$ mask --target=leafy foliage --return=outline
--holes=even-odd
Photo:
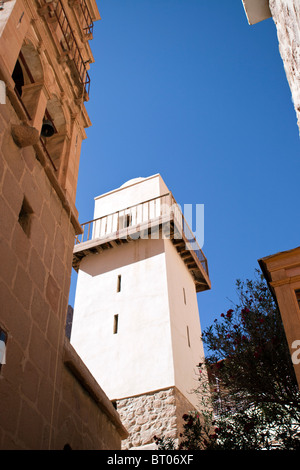
[[[269,290],[263,278],[258,276],[254,281],[248,280],[244,283],[237,280],[237,290],[239,303],[225,313],[221,313],[221,320],[216,320],[203,334],[203,340],[208,350],[206,365],[214,376],[221,382],[225,391],[224,400],[231,410],[234,405],[238,409],[242,409],[250,403],[275,403],[283,405],[299,405],[299,391],[291,358],[279,311]]]
[[[202,335],[208,353],[204,364],[199,364],[199,387],[195,391],[202,402],[200,408],[206,410],[202,416],[192,413],[183,415],[184,426],[179,449],[187,449],[234,450],[283,449],[287,450],[300,449],[300,394],[279,311],[263,277],[257,271],[255,280],[237,281],[238,303],[221,315]],[[161,449],[165,448],[165,440],[162,438],[157,441]],[[175,448],[175,440],[169,440],[168,444]],[[207,393],[208,382],[207,371],[209,378],[210,394]],[[211,411],[211,405],[214,410],[214,417]]]

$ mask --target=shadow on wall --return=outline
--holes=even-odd
[[[164,245],[165,239],[139,239],[117,247],[108,250],[97,255],[93,254],[87,256],[81,261],[80,270],[93,277],[128,265],[162,254],[165,250]]]

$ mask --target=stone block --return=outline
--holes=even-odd
[[[59,286],[63,286],[66,273],[66,268],[65,266],[59,257],[55,253],[53,257],[52,263],[52,267],[51,271],[54,279],[55,279]]]
[[[23,347],[19,345],[19,344],[13,337],[9,336],[7,344],[6,353],[6,363],[1,370],[1,375],[4,377],[6,385],[8,382],[14,390],[19,390],[21,384],[23,379],[23,369],[25,354]],[[2,389],[3,384],[2,383],[1,388]]]
[[[22,156],[29,172],[33,172],[34,169],[37,164],[37,161],[35,153],[33,148],[31,147],[25,147],[22,152]]]
[[[17,146],[21,148],[31,146],[35,144],[39,141],[39,133],[37,129],[28,125],[24,124],[20,124],[18,125],[12,125],[11,130],[12,136]]]
[[[15,394],[13,384],[9,384],[7,381],[5,388],[1,382],[1,395],[0,406],[1,424],[1,428],[10,433],[14,434],[16,429],[17,429],[20,410],[21,408],[21,396]]]
[[[45,421],[50,422],[52,414],[53,396],[54,391],[53,388],[53,381],[43,374],[41,377],[39,387],[39,392],[37,398],[37,408],[44,417]]]
[[[37,289],[34,289],[31,306],[31,314],[32,318],[39,326],[42,331],[46,331],[49,317],[49,312],[50,308],[48,303],[46,301],[43,294]]]
[[[42,435],[43,427],[43,420],[42,415],[38,412],[37,408],[29,404],[27,400],[23,400],[21,409],[19,425],[18,432],[18,436],[21,441],[23,440],[26,445],[29,449],[40,449],[40,444]]]
[[[56,232],[55,239],[54,243],[56,248],[56,255],[60,258],[62,262],[64,262],[66,246],[65,242],[65,238],[64,235],[60,229],[57,229]]]
[[[46,339],[45,333],[41,332],[41,330],[34,324],[32,327],[29,345],[29,357],[33,364],[37,367],[39,371],[48,376],[50,368],[50,357],[51,355],[50,346]]]
[[[5,173],[2,188],[2,194],[5,199],[16,215],[20,215],[19,214],[21,208],[24,195],[19,185],[17,180],[8,168]]]
[[[47,235],[48,239],[52,245],[55,238],[56,227],[57,223],[50,210],[47,203],[45,201],[42,208],[40,220],[45,232]]]
[[[23,174],[24,168],[22,157],[22,151],[17,147],[12,138],[9,131],[6,131],[3,136],[1,148],[1,154],[4,160],[17,180],[20,181]]]
[[[45,266],[36,250],[33,247],[30,253],[30,257],[28,266],[29,274],[31,278],[35,284],[40,290],[42,292],[44,291],[46,275],[46,270]]]
[[[18,260],[22,265],[25,269],[27,265],[29,255],[31,246],[30,240],[29,239],[24,232],[19,223],[18,222],[15,226],[14,231],[12,236],[11,245],[12,249]]]
[[[46,331],[47,337],[47,339],[54,348],[56,349],[58,345],[58,333],[60,325],[59,320],[57,316],[50,315],[49,318],[48,322],[47,327],[44,331]]]
[[[5,240],[1,240],[0,247],[0,257],[1,261],[0,266],[0,276],[9,287],[13,285],[18,263],[18,259],[14,251],[13,251]]]
[[[34,213],[38,218],[40,214],[42,209],[42,207],[44,198],[43,197],[38,186],[35,181],[35,180],[30,172],[26,171],[22,179],[21,183],[21,187],[24,194]]]
[[[54,312],[57,312],[60,299],[61,292],[59,287],[53,277],[49,273],[46,288],[46,296],[48,301]]]
[[[0,227],[0,232],[1,236],[5,239],[10,240],[16,223],[18,223],[18,219],[16,215],[8,204],[4,199],[5,198],[0,197],[0,218],[1,222]]]
[[[10,289],[8,289],[4,282],[0,281],[0,297],[1,301],[0,312],[1,323],[3,328],[6,329],[9,335],[7,346],[7,354],[9,354],[9,360],[11,360],[11,342],[10,335],[13,331],[13,340],[20,346],[22,350],[25,350],[28,344],[31,326],[29,317],[21,303],[15,297]]]
[[[51,188],[51,192],[49,200],[50,210],[54,217],[56,221],[60,226],[61,222],[61,218],[63,217],[63,212],[64,210],[62,206],[61,202],[58,197],[57,194],[53,188]]]
[[[39,391],[40,373],[32,362],[29,360],[25,362],[24,371],[24,378],[23,382],[21,386],[21,391],[32,403],[36,402]]]
[[[33,288],[31,279],[26,271],[19,265],[17,269],[17,272],[13,286],[16,297],[23,306],[27,309],[29,309],[31,301]]]
[[[45,244],[44,246],[43,261],[48,271],[52,270],[51,269],[53,259],[54,255],[54,250],[53,245],[46,235],[44,240]],[[45,233],[42,225],[41,224],[42,233]]]

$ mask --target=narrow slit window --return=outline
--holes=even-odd
[[[186,327],[187,331],[187,338],[188,346],[191,347],[190,342],[189,327],[188,326]]]
[[[18,221],[27,237],[31,236],[30,235],[31,224],[33,212],[28,202],[25,197],[24,197],[21,209],[19,215]]]
[[[118,314],[116,314],[115,316],[114,314],[113,330],[113,334],[117,334],[118,332]]]
[[[296,297],[298,303],[299,309],[300,307],[300,289],[295,291]]]
[[[121,275],[118,275],[117,284],[117,292],[121,292]]]
[[[184,303],[186,306],[186,295],[185,288],[183,288],[183,295]]]

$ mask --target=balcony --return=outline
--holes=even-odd
[[[87,5],[86,0],[79,0],[79,3],[80,9],[82,13],[84,22],[83,27],[83,33],[89,37],[92,37],[93,33],[93,28],[94,26],[92,18],[89,9]]]
[[[81,225],[82,233],[76,237],[73,255],[73,268],[78,271],[82,258],[92,253],[101,253],[106,250],[140,239],[156,239],[161,238],[170,239],[193,277],[197,293],[210,288],[210,284],[207,260],[186,221],[171,192],[164,195],[90,221]]]
[[[59,28],[59,41],[63,52],[67,54],[70,60],[70,64],[72,65],[79,81],[88,96],[90,89],[90,77],[87,70],[86,63],[83,58],[78,44],[75,37],[61,0],[57,0],[50,3],[44,0],[43,10],[40,10],[46,12],[45,16],[49,22],[57,21]],[[92,23],[84,0],[80,2],[84,15],[85,21],[87,22],[85,26],[87,33],[92,32]]]

